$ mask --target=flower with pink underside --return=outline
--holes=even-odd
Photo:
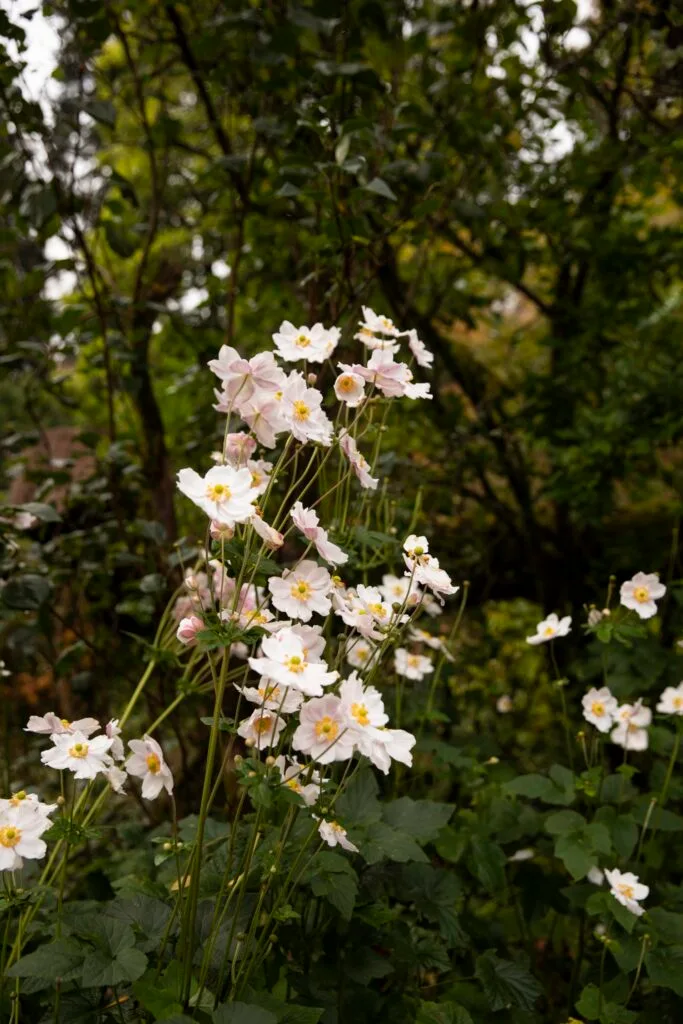
[[[272,577],[267,583],[272,596],[272,604],[287,615],[305,622],[309,621],[314,613],[326,616],[330,610],[331,604],[328,595],[332,586],[330,575],[325,569],[312,560],[304,560],[293,570],[285,569],[281,577]]]
[[[376,490],[379,480],[371,475],[369,464],[363,455],[359,451],[355,440],[345,429],[339,432],[339,439],[340,449],[349,461],[354,472],[362,487],[373,490]]]
[[[317,514],[314,510],[304,508],[301,502],[297,500],[292,507],[290,514],[295,524],[307,540],[311,541],[315,546],[319,554],[324,560],[333,565],[341,565],[348,561],[348,556],[339,547],[329,540],[327,531],[319,525],[319,520]]]

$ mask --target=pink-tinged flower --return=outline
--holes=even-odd
[[[359,323],[359,330],[354,336],[355,340],[360,340],[367,348],[376,349],[384,346],[396,350],[399,345],[386,341],[386,336],[394,338],[398,336],[400,332],[391,319],[385,316],[376,314],[370,307],[362,306],[363,319]]]
[[[259,497],[262,494],[267,490],[273,468],[272,464],[264,460],[249,460],[246,465],[252,476],[252,486]]]
[[[641,883],[636,875],[630,872],[623,873],[616,868],[611,870],[605,870],[605,875],[610,886],[610,890],[615,899],[628,909],[632,913],[637,916],[641,916],[645,912],[639,903],[649,895],[649,887]]]
[[[22,867],[24,859],[42,859],[47,851],[46,843],[40,837],[52,824],[47,816],[36,812],[30,805],[21,804],[17,806],[11,806],[0,812],[0,871],[16,871]]]
[[[97,774],[105,772],[113,764],[109,753],[113,740],[105,735],[89,738],[84,733],[77,731],[72,733],[52,735],[53,747],[41,753],[41,761],[46,765],[58,770],[69,769],[74,775],[75,779],[94,779]]]
[[[642,572],[637,572],[632,579],[623,583],[620,589],[620,603],[627,608],[636,612],[641,619],[648,619],[655,615],[657,611],[656,601],[662,598],[666,592],[666,586],[660,582],[658,575],[654,573],[647,574]]]
[[[44,717],[31,715],[24,731],[50,736],[57,735],[80,733],[87,737],[101,728],[99,722],[93,718],[86,718],[72,721],[61,719],[52,712],[48,712]]]
[[[337,399],[345,404],[350,408],[356,408],[361,404],[365,397],[365,379],[360,375],[351,371],[340,374],[335,380],[334,389]]]
[[[329,572],[312,560],[304,560],[294,569],[285,569],[281,577],[273,577],[268,580],[273,606],[287,615],[305,622],[309,621],[314,613],[326,616],[332,606],[328,595],[332,586]]]
[[[420,681],[427,675],[433,673],[434,669],[434,665],[430,659],[422,655],[412,653],[404,648],[397,648],[395,652],[395,670],[397,674],[409,679]]]
[[[323,688],[335,682],[339,673],[328,671],[325,662],[307,660],[302,639],[292,629],[283,629],[263,639],[261,646],[262,656],[249,658],[249,664],[252,669],[267,679],[288,687],[293,687],[308,696],[320,696],[323,692]]]
[[[307,540],[311,541],[315,546],[320,556],[331,565],[341,565],[348,561],[348,556],[335,544],[328,539],[328,532],[323,528],[319,526],[319,519],[317,514],[314,510],[304,508],[301,502],[296,501],[290,511],[291,517],[297,527]]]
[[[182,619],[179,624],[176,634],[176,638],[183,644],[190,647],[196,643],[198,634],[206,628],[205,624],[202,619],[194,615]]]
[[[371,383],[387,397],[407,397],[411,399],[426,398],[431,399],[430,387],[428,383],[413,384],[413,373],[405,363],[395,363],[393,353],[384,349],[374,349],[367,365],[355,364],[350,366],[339,363],[340,368],[348,373],[355,373]]]
[[[346,830],[335,821],[321,820],[318,829],[321,839],[331,847],[339,846],[344,849],[350,852],[359,852],[357,847],[348,839]]]
[[[657,712],[665,714],[683,715],[683,681],[676,687],[669,687],[665,688],[656,707]]]
[[[610,735],[611,741],[625,749],[639,752],[647,749],[649,744],[649,738],[647,729],[652,720],[652,712],[639,700],[634,704],[626,704],[619,706],[614,715],[615,726]]]
[[[354,747],[354,738],[346,723],[346,718],[340,698],[330,693],[324,696],[307,701],[302,707],[300,713],[300,723],[294,734],[292,742],[293,749],[306,754],[323,765],[336,761],[348,760],[352,756]]]
[[[558,618],[557,614],[553,613],[537,624],[535,636],[525,638],[530,645],[538,645],[542,643],[548,642],[558,637],[564,637],[570,632],[572,619],[571,616],[566,616],[561,619]]]
[[[173,776],[165,761],[162,749],[157,741],[146,734],[142,740],[132,740],[127,744],[132,752],[125,764],[125,768],[128,774],[142,779],[142,795],[144,799],[153,800],[165,789],[169,795],[173,793]]]
[[[406,332],[408,339],[408,345],[411,352],[415,358],[417,364],[423,368],[427,369],[431,368],[434,360],[434,355],[419,338],[415,330],[410,330]]]
[[[256,394],[249,400],[240,406],[240,416],[254,433],[260,444],[269,449],[275,448],[278,435],[288,428],[283,415],[282,391],[274,393],[264,392]]]
[[[378,650],[377,646],[361,636],[362,637],[350,637],[347,641],[345,648],[345,658],[349,665],[362,671],[366,671],[372,665]]]
[[[286,726],[286,721],[273,712],[264,707],[259,707],[249,717],[241,722],[237,731],[240,736],[244,738],[248,746],[252,746],[260,751],[276,745],[282,731]]]
[[[345,429],[339,432],[339,442],[341,450],[349,461],[354,472],[362,487],[367,489],[376,490],[378,483],[378,479],[371,476],[369,463],[359,451],[355,440]]]
[[[321,323],[317,323],[310,327],[301,326],[297,328],[290,321],[284,321],[280,326],[279,331],[272,335],[279,356],[287,362],[296,362],[305,360],[312,363],[321,363],[332,354],[338,343],[341,331],[336,327],[326,329]]]
[[[257,511],[250,519],[250,523],[257,534],[262,540],[268,549],[275,550],[281,547],[284,542],[284,535],[265,522],[265,521]]]
[[[284,388],[281,402],[283,419],[294,438],[302,443],[309,441],[317,442],[325,446],[331,446],[333,431],[332,423],[322,409],[323,395],[316,389],[308,387],[301,374],[293,372]]]
[[[256,449],[257,445],[255,439],[245,432],[236,432],[228,434],[225,440],[224,451],[225,460],[231,465],[236,468],[246,465]]]
[[[188,468],[180,470],[177,477],[179,490],[188,497],[213,520],[233,526],[246,521],[254,514],[254,502],[257,496],[252,484],[251,472],[247,468],[237,469],[230,466],[213,466],[203,478],[195,470]]]
[[[230,541],[234,536],[235,532],[234,527],[226,523],[222,523],[215,520],[212,520],[210,524],[210,535],[213,540],[218,541]]]
[[[105,734],[112,742],[109,753],[115,761],[123,760],[125,755],[123,743],[120,738],[122,730],[119,726],[119,719],[111,719],[105,727]]]
[[[272,352],[262,352],[248,360],[241,357],[236,350],[224,345],[220,350],[218,359],[209,361],[209,368],[223,381],[223,392],[228,406],[232,404],[238,410],[258,392],[275,392],[281,389],[285,376],[282,370],[278,365]]]
[[[303,693],[293,687],[279,684],[273,680],[264,677],[258,687],[240,687],[235,684],[235,688],[250,702],[262,706],[271,711],[275,711],[281,714],[288,714],[298,711],[303,701]]]
[[[597,728],[600,733],[607,733],[613,725],[618,706],[618,702],[607,686],[599,689],[592,688],[585,694],[582,700],[583,714],[584,719]]]

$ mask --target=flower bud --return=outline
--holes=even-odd
[[[265,759],[265,763],[268,767],[272,767],[275,763],[275,758],[271,755],[270,755]]]
[[[216,541],[225,540],[231,540],[234,536],[234,529],[227,524],[212,520],[210,526],[210,535],[212,539]]]
[[[197,616],[193,615],[180,621],[176,634],[176,638],[183,644],[190,647],[196,643],[197,635],[206,628],[202,619]]]

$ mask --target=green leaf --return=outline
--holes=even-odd
[[[123,982],[133,982],[142,976],[146,969],[148,961],[146,955],[140,950],[128,947],[119,951],[114,957],[100,949],[96,950],[87,957],[83,965],[82,980],[83,987],[97,987],[118,985]]]
[[[27,512],[43,522],[61,522],[63,517],[50,505],[39,502],[28,502],[23,504],[17,505],[12,507],[19,511]]]
[[[555,855],[561,859],[569,872],[576,881],[584,877],[595,863],[595,859],[582,837],[575,835],[560,836],[555,843]]]
[[[471,842],[471,857],[468,862],[470,868],[486,890],[493,895],[501,892],[505,886],[505,874],[506,858],[500,846],[491,840],[484,838],[474,837]]]
[[[25,574],[25,575],[10,579],[0,591],[0,597],[5,605],[11,609],[31,611],[38,610],[50,596],[51,590],[50,582],[46,577],[33,574]]]
[[[378,822],[370,831],[368,837],[360,843],[361,854],[370,866],[385,858],[394,862],[403,863],[413,861],[426,863],[428,859],[416,841],[406,833],[401,832],[382,822]]]
[[[632,913],[610,893],[606,894],[605,905],[606,910],[611,913],[614,918],[629,935],[633,930],[638,920],[638,916]]]
[[[471,1015],[465,1008],[458,1004],[451,1002],[442,1003],[426,1002],[421,1002],[415,1024],[474,1024]]]
[[[317,1024],[324,1012],[324,1008],[303,1006],[283,1002],[266,992],[249,989],[246,994],[251,1004],[257,1005],[271,1012],[276,1018],[279,1024]]]
[[[376,779],[370,770],[361,770],[351,781],[346,790],[337,801],[335,812],[344,824],[361,825],[373,825],[381,820],[382,812],[382,806],[377,798],[379,789]]]
[[[645,963],[649,977],[653,985],[665,987],[671,989],[679,996],[683,997],[683,945],[665,948],[661,947],[646,954]]]
[[[583,990],[575,1005],[577,1010],[590,1021],[598,1019],[600,1012],[600,992],[596,985],[589,983]]]
[[[554,780],[538,774],[533,773],[528,775],[518,777],[505,784],[504,789],[509,793],[534,799],[539,799],[548,804],[570,805],[574,798],[574,786],[562,787]]]
[[[648,924],[658,937],[668,944],[683,945],[683,914],[673,913],[658,906],[648,911]]]
[[[390,803],[384,807],[383,817],[388,824],[402,832],[406,833],[422,844],[434,840],[442,828],[447,824],[455,809],[453,805],[426,800],[417,801],[407,797],[403,797]]]
[[[112,102],[101,100],[91,100],[84,105],[83,110],[95,120],[113,127],[116,122],[116,108]]]
[[[378,195],[389,200],[396,201],[398,197],[396,195],[385,181],[379,177],[375,177],[371,182],[364,186],[363,185],[364,190]]]
[[[220,1005],[214,1011],[212,1017],[213,1024],[277,1024],[278,1019],[275,1014],[257,1005],[239,1002]]]
[[[54,981],[60,978],[66,980],[74,976],[74,972],[80,973],[86,951],[84,947],[71,939],[58,939],[53,942],[40,947],[35,951],[23,957],[7,970],[6,974],[10,977],[24,978],[35,977],[44,978]]]
[[[620,815],[609,827],[613,844],[615,849],[619,856],[625,859],[629,859],[634,851],[638,840],[639,832],[637,825],[631,815]]]
[[[476,959],[475,974],[481,981],[492,1010],[496,1011],[512,1005],[528,1012],[533,1011],[535,1002],[543,992],[542,987],[526,967],[521,963],[502,959],[496,956],[494,950],[490,950]]]
[[[585,818],[576,812],[568,810],[564,810],[559,812],[554,812],[547,817],[545,823],[545,827],[548,832],[554,835],[561,835],[572,832],[583,827],[586,823]]]

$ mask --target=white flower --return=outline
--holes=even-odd
[[[441,569],[437,558],[429,554],[427,538],[421,536],[411,535],[404,541],[404,561],[408,571],[406,575],[412,577],[413,581],[430,589],[441,600],[441,595],[448,596],[455,594],[460,588],[452,584],[450,577],[446,571]]]
[[[269,462],[263,459],[259,460],[251,460],[247,461],[246,466],[251,473],[252,479],[252,486],[256,492],[257,496],[262,495],[267,490],[272,472],[274,466]]]
[[[122,731],[119,725],[119,719],[111,719],[105,727],[105,735],[112,740],[112,742],[109,753],[116,762],[124,759],[125,755],[124,747],[120,737]]]
[[[31,715],[24,731],[50,736],[80,733],[87,737],[98,730],[100,726],[99,722],[93,718],[85,718],[71,722],[66,719],[61,719],[52,712],[48,712],[44,717]]]
[[[593,865],[589,870],[587,874],[587,880],[593,884],[599,886],[603,883],[605,875],[603,871],[596,865]]]
[[[237,469],[230,466],[214,466],[202,478],[195,470],[188,468],[180,470],[177,477],[179,490],[188,497],[214,521],[224,523],[230,526],[247,521],[254,515],[254,504],[257,494],[252,485],[251,472],[247,468]]]
[[[535,855],[535,852],[533,848],[523,848],[514,852],[508,859],[509,861],[514,863],[527,861],[533,859]]]
[[[294,759],[290,759],[289,764],[283,755],[276,758],[274,767],[279,771],[281,778],[281,784],[300,796],[307,806],[312,806],[318,799],[322,782],[327,781],[322,779],[317,771],[312,771]],[[302,782],[302,775],[305,770],[307,781]]]
[[[329,540],[327,531],[319,525],[319,519],[317,513],[311,509],[304,508],[300,501],[296,501],[290,510],[290,514],[292,519],[305,538],[314,544],[319,555],[332,566],[342,565],[348,561],[348,555],[339,547]]]
[[[355,408],[359,406],[365,397],[365,379],[360,375],[351,371],[340,374],[336,379],[334,385],[334,389],[337,399],[345,404],[350,408]]]
[[[236,468],[247,465],[249,460],[256,449],[257,445],[255,439],[245,432],[227,433],[224,445],[224,453],[217,453],[219,457],[216,461],[221,462],[225,461],[229,464]]]
[[[374,336],[379,335],[387,335],[396,338],[400,332],[391,319],[381,314],[376,314],[370,307],[362,306],[363,319],[359,321],[360,331],[353,335],[355,339],[361,341],[371,349],[382,345],[381,341]]]
[[[30,810],[34,813],[47,819],[57,808],[58,804],[48,804],[41,802],[36,793],[30,793],[22,790],[12,794],[9,798],[0,799],[0,815],[12,808],[17,808],[22,807]]]
[[[285,569],[281,577],[271,577],[268,582],[268,587],[272,596],[272,604],[287,615],[305,622],[309,621],[314,613],[326,616],[332,605],[328,596],[332,585],[330,575],[325,569],[312,560],[304,560],[294,570]]]
[[[610,739],[616,744],[627,750],[640,751],[647,749],[649,741],[647,727],[651,724],[652,714],[650,709],[642,705],[641,701],[637,701],[635,705],[627,704],[619,706],[613,719],[617,723],[610,735]]]
[[[428,561],[429,553],[429,544],[426,536],[412,534],[407,537],[404,542],[403,547],[408,568],[411,568],[415,562],[422,564]]]
[[[357,673],[353,672],[349,677],[341,683],[339,694],[342,704],[342,711],[346,718],[347,725],[356,735],[356,743],[361,734],[376,729],[384,727],[388,721],[388,717],[385,712],[382,697],[378,690],[371,686],[364,686]]]
[[[513,703],[511,697],[506,694],[498,698],[496,702],[496,710],[501,714],[505,714],[510,713],[513,709]]]
[[[300,723],[293,736],[292,745],[294,749],[306,754],[323,764],[349,759],[352,755],[354,746],[353,732],[348,727],[341,699],[334,695],[329,694],[307,701],[300,710]]]
[[[23,859],[42,859],[47,851],[46,842],[39,837],[52,825],[47,815],[39,813],[28,801],[15,806],[6,807],[0,813],[0,871],[16,871],[22,867]]]
[[[320,625],[309,625],[301,623],[295,623],[293,626],[285,622],[283,627],[290,628],[292,633],[301,639],[303,644],[304,656],[308,662],[318,662],[323,660],[322,656],[325,649],[326,640],[323,634],[323,627]]]
[[[656,707],[657,711],[664,714],[683,715],[683,681],[676,687],[668,687],[662,692],[659,702]]]
[[[242,358],[236,350],[224,344],[220,350],[218,359],[209,361],[209,367],[223,382],[223,390],[228,407],[233,404],[238,410],[255,395],[275,392],[282,388],[285,375],[278,365],[272,352],[262,352],[248,360]]]
[[[116,794],[121,795],[125,793],[125,784],[128,777],[125,771],[114,765],[105,773],[108,781],[112,789]]]
[[[348,664],[355,668],[362,670],[367,670],[372,663],[373,659],[377,653],[378,648],[367,640],[361,637],[350,637],[347,641],[345,647],[345,657]]]
[[[378,479],[371,476],[369,464],[363,455],[359,452],[355,439],[345,430],[339,431],[339,439],[340,449],[349,461],[353,471],[363,488],[375,490],[378,484]]]
[[[398,603],[402,605],[406,603],[407,607],[413,607],[418,604],[421,592],[419,587],[415,581],[405,577],[400,577],[390,574],[385,574],[382,578],[382,583],[378,588],[382,594],[385,600],[391,604]]]
[[[255,512],[249,522],[266,547],[272,550],[276,550],[282,546],[284,542],[284,536],[270,525],[266,523],[259,512]]]
[[[285,714],[298,711],[303,700],[303,693],[294,687],[281,685],[273,680],[263,677],[259,687],[240,687],[236,685],[236,689],[250,702],[263,706],[269,710]]]
[[[412,763],[412,749],[416,742],[416,737],[404,730],[396,729],[380,728],[373,732],[372,737],[373,743],[369,746],[370,751],[367,755],[375,766],[387,774],[390,768],[391,760],[396,760],[410,767]]]
[[[125,763],[125,768],[128,774],[142,779],[142,795],[144,799],[153,800],[165,789],[169,795],[173,793],[173,776],[165,761],[162,749],[156,740],[146,734],[142,740],[130,740],[128,745],[132,752]]]
[[[197,640],[197,635],[206,628],[204,621],[197,616],[193,615],[182,619],[179,623],[176,633],[176,637],[178,641],[187,646],[191,646],[195,644]]]
[[[338,672],[327,672],[327,666],[323,661],[310,662],[306,659],[303,640],[290,629],[283,629],[264,639],[261,644],[263,657],[249,657],[249,666],[261,675],[284,686],[291,686],[308,696],[322,696],[323,687],[332,684],[338,677]]]
[[[331,821],[321,820],[318,829],[320,836],[329,846],[334,847],[338,845],[344,849],[351,852],[358,852],[358,848],[348,839],[346,830],[335,821]]]
[[[442,637],[436,636],[419,627],[411,626],[408,631],[409,638],[416,642],[425,644],[430,648],[439,651],[447,660],[452,661],[454,660],[453,656],[448,649],[446,643]]]
[[[397,674],[412,680],[422,680],[426,675],[431,674],[434,670],[434,665],[430,659],[422,655],[412,653],[404,648],[397,648],[395,652],[395,670]]]
[[[108,752],[114,741],[105,735],[89,738],[82,732],[76,731],[72,733],[52,735],[53,747],[41,753],[41,761],[50,767],[60,770],[67,769],[73,772],[75,779],[94,779],[98,773],[104,772],[113,764]]]
[[[424,398],[431,399],[430,387],[428,383],[413,384],[413,374],[407,364],[394,362],[393,352],[384,348],[376,348],[372,353],[367,365],[357,364],[350,365],[339,363],[339,367],[346,373],[352,373],[360,376],[365,380],[371,383],[387,397],[406,397],[412,399]]]
[[[571,616],[566,616],[559,620],[557,614],[553,613],[536,625],[536,635],[526,638],[528,644],[537,645],[549,641],[557,637],[561,637],[565,636],[570,632],[572,619]]]
[[[254,433],[261,445],[270,449],[276,446],[277,435],[288,428],[283,416],[282,392],[271,393],[264,392],[253,395],[251,399],[240,407],[240,415]]]
[[[657,611],[656,601],[662,598],[666,592],[666,586],[660,582],[657,573],[648,574],[639,572],[634,575],[632,579],[623,583],[620,589],[620,603],[627,608],[635,611],[641,619],[646,619],[655,615]]]
[[[406,332],[408,339],[408,346],[418,365],[424,368],[431,368],[434,361],[434,355],[419,338],[415,330],[410,330]]]
[[[582,699],[583,713],[584,719],[594,726],[602,733],[606,733],[610,730],[617,712],[618,702],[607,686],[599,689],[593,688],[588,691]]]
[[[320,323],[316,323],[311,328],[303,326],[296,328],[290,321],[284,321],[280,326],[279,331],[272,335],[279,356],[288,362],[295,362],[303,360],[314,363],[321,363],[332,354],[338,343],[341,331],[336,327],[327,329]]]
[[[639,882],[638,876],[630,872],[623,873],[616,868],[611,870],[605,870],[605,875],[610,886],[611,894],[634,915],[641,916],[644,912],[643,908],[638,904],[649,895],[649,887]]]
[[[332,443],[333,431],[332,423],[322,409],[323,396],[317,389],[309,388],[301,374],[293,372],[284,388],[281,403],[281,412],[283,419],[294,438],[302,443],[313,441],[329,447]]]
[[[257,708],[247,719],[241,722],[237,731],[240,736],[245,739],[248,746],[253,746],[259,751],[276,745],[282,731],[286,726],[285,720],[265,707]]]

